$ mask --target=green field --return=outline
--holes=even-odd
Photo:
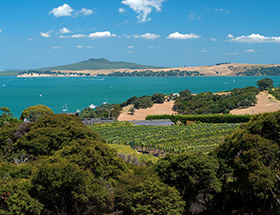
[[[183,126],[147,126],[119,125],[117,124],[112,126],[97,125],[91,126],[91,129],[98,133],[102,137],[105,139],[108,144],[122,144],[129,145],[133,148],[139,151],[151,153],[159,155],[159,154],[172,153],[180,153],[190,151],[200,151],[209,152],[216,146],[224,142],[225,136],[230,134],[238,128],[240,124],[216,124],[200,123],[198,124],[194,124]]]

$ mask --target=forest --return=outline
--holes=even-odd
[[[204,93],[200,93],[196,95],[193,95],[190,90],[186,90],[179,92],[179,96],[176,100],[174,105],[173,110],[178,112],[180,114],[206,114],[229,113],[231,109],[242,108],[246,108],[255,105],[257,101],[256,95],[260,92],[256,87],[247,87],[240,89],[233,89],[232,91],[220,95],[209,92]]]
[[[274,66],[272,67],[257,67],[252,69],[248,69],[244,72],[240,72],[235,75],[240,76],[276,76],[280,75],[280,66]]]
[[[280,214],[280,187],[279,164],[280,138],[279,134],[280,120],[280,111],[253,116],[249,122],[229,128],[224,140],[214,145],[205,152],[201,146],[194,150],[183,150],[169,153],[152,161],[139,158],[146,154],[136,156],[128,150],[129,146],[125,146],[117,148],[115,144],[111,144],[96,133],[98,128],[92,129],[83,125],[78,117],[65,114],[55,114],[48,112],[34,114],[35,108],[31,108],[23,113],[38,119],[29,123],[6,121],[0,128],[0,214],[135,214]],[[184,140],[190,135],[204,135],[216,136],[226,128],[226,124],[214,126],[201,123],[182,128],[174,126],[166,138],[176,138],[176,134],[172,137],[171,133],[181,132]],[[199,137],[190,139],[191,147],[199,143]],[[129,130],[132,135],[131,125],[116,125]],[[107,132],[114,131],[112,126],[107,126]],[[8,110],[2,108],[3,114],[9,115]],[[160,132],[151,130],[150,135]],[[133,135],[140,134],[138,130]],[[143,133],[143,137],[150,136]],[[151,139],[144,140],[151,143]],[[146,130],[152,129],[147,126]]]
[[[159,71],[146,70],[142,71],[124,72],[120,72],[120,71],[107,74],[107,75],[102,74],[98,74],[98,76],[117,76],[136,77],[175,77],[194,76],[203,76],[205,75],[197,71],[178,70],[174,69],[176,70],[163,71],[165,70]]]

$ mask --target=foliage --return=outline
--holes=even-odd
[[[249,87],[241,89],[234,89],[227,94],[220,95],[214,94],[210,92],[202,93],[196,95],[192,95],[190,91],[186,90],[179,92],[180,97],[176,99],[173,110],[178,112],[180,114],[204,114],[229,113],[233,109],[240,108],[244,108],[252,106],[256,104],[257,100],[256,95],[260,92],[254,87]]]
[[[85,108],[81,111],[80,116],[82,118],[97,118],[97,116],[94,109],[90,108],[91,107],[87,107]]]
[[[141,71],[125,72],[126,71],[121,72],[119,71],[110,73],[106,75],[107,74],[98,74],[98,76],[119,76],[136,77],[173,77],[192,76],[203,76],[205,75],[197,71],[178,70],[171,70],[167,71],[161,70],[156,71],[152,70],[143,70],[145,71]]]
[[[14,118],[12,113],[11,113],[9,108],[7,107],[1,107],[0,109],[3,113],[4,114],[0,115],[0,127],[1,127],[8,124],[12,122],[18,122],[20,121],[16,118]]]
[[[270,89],[269,92],[270,93],[278,100],[280,100],[280,88],[278,87],[272,89]]]
[[[27,123],[19,124],[13,124],[3,127],[0,131],[0,158],[10,160],[14,160],[15,157],[19,157],[23,156],[27,157],[31,160],[41,155],[52,155],[55,151],[60,149],[65,146],[71,144],[72,139],[84,139],[91,140],[104,141],[92,131],[83,125],[79,118],[74,116],[65,114],[61,114],[57,115],[52,114],[41,118],[35,123],[25,124]]]
[[[29,185],[27,180],[21,179],[12,179],[6,180],[0,179],[0,213],[1,215],[5,215],[24,214],[37,215],[41,214],[41,209],[42,211],[43,205],[38,200],[33,197],[32,198],[28,192],[28,187],[31,185]]]
[[[161,182],[159,180],[156,176],[151,173],[147,173],[146,169],[139,168],[135,168],[134,173],[131,174],[121,175],[119,179],[119,183],[115,190],[116,200],[116,207],[123,212],[124,215],[133,214],[138,215],[154,214],[158,214],[177,215],[182,214],[184,207],[184,202],[175,188],[172,188]]]
[[[224,144],[220,145],[216,152],[222,167],[219,172],[221,178],[224,185],[222,195],[215,201],[220,204],[216,207],[226,208],[230,211],[238,211],[243,214],[279,214],[280,208],[280,179],[279,175],[280,163],[279,157],[280,145],[280,137],[279,133],[280,123],[280,112],[278,112],[259,115],[255,116],[250,122],[242,125],[240,129],[231,135]],[[237,199],[233,202],[230,200]]]
[[[57,214],[103,214],[106,210],[107,204],[110,204],[110,197],[108,191],[103,185],[101,181],[94,177],[92,173],[88,170],[82,170],[78,165],[73,163],[66,159],[60,158],[53,158],[51,157],[40,160],[37,164],[31,176],[31,184],[30,194],[44,204],[43,213],[48,214],[51,212]]]
[[[269,78],[263,78],[265,79],[258,80],[257,83],[258,88],[262,91],[265,90],[272,88],[273,88],[273,80]]]
[[[24,71],[19,73],[18,75],[35,75],[33,74],[42,75],[59,76],[67,76],[71,75],[80,76],[89,76],[92,74],[88,73],[83,73],[73,72],[67,73],[59,71],[41,71],[31,70],[27,70],[29,71]]]
[[[280,75],[280,66],[274,66],[270,67],[256,67],[251,69],[247,69],[245,72],[241,72],[237,73],[237,76],[268,76],[275,76]]]
[[[165,99],[165,95],[160,93],[156,93],[152,95],[152,101],[155,103],[159,103],[160,104],[164,103]]]
[[[44,105],[34,105],[36,106],[31,106],[23,110],[23,111],[20,117],[21,120],[27,119],[30,120],[36,120],[40,118],[41,117],[51,114],[53,114],[53,111],[51,109]]]
[[[139,153],[135,150],[133,150],[130,146],[118,144],[108,144],[109,147],[113,149],[117,152],[118,156],[126,162],[130,164],[137,165],[142,166],[140,165],[148,164],[148,165],[157,163],[157,162],[159,158],[154,156],[150,154],[145,154]]]
[[[163,182],[169,185],[178,189],[186,203],[186,214],[196,214],[201,213],[208,208],[211,203],[211,200],[216,193],[220,192],[221,188],[221,184],[219,180],[216,175],[218,168],[218,161],[214,157],[199,153],[191,154],[185,153],[178,155],[168,155],[157,163],[154,168],[155,172],[159,175]]]
[[[144,95],[140,97],[135,101],[134,106],[137,109],[145,109],[153,106],[154,103],[153,102],[150,96],[148,96]]]
[[[198,122],[207,123],[238,123],[247,122],[254,116],[250,115],[241,115],[223,114],[209,114],[205,115],[150,115],[146,117],[146,120],[161,119],[170,119],[172,122],[177,123],[179,122],[184,124],[186,125],[188,121]]]
[[[101,105],[96,107],[96,109],[93,109],[88,107],[82,110],[80,116],[82,118],[105,118],[112,117],[116,118],[118,117],[120,113],[122,108],[120,105],[121,104],[103,104]]]
[[[103,180],[115,179],[121,172],[125,170],[125,167],[123,163],[120,159],[116,157],[116,153],[110,147],[103,143],[88,139],[80,139],[76,140],[72,140],[70,145],[64,147],[60,150],[55,153],[55,156],[65,158],[69,161],[77,164],[84,170],[90,170],[95,177],[105,179]]]
[[[135,108],[133,107],[131,108],[130,108],[128,112],[132,115],[134,115],[135,111]]]

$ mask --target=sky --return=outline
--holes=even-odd
[[[169,67],[212,65],[225,62],[262,64],[280,64],[280,15],[279,10],[280,0],[163,0],[49,0],[0,0],[0,69],[30,69],[74,63],[92,58],[105,58],[112,61],[119,61],[134,62],[140,64]]]

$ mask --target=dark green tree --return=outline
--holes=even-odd
[[[31,183],[30,194],[44,205],[43,214],[103,214],[107,212],[110,204],[112,204],[108,190],[103,186],[102,181],[94,177],[94,175],[88,170],[82,170],[78,165],[67,160],[68,159],[49,157],[51,158],[46,158],[39,161],[31,176]]]
[[[155,103],[159,103],[160,104],[164,103],[165,99],[165,95],[160,93],[156,93],[152,95],[152,101]]]
[[[280,111],[274,113],[264,114],[255,116],[250,122],[242,125],[240,129],[230,136],[216,151],[218,157],[220,161],[221,169],[218,171],[223,183],[223,190],[216,202],[221,204],[215,208],[226,208],[228,214],[238,210],[240,214],[279,214],[280,208],[280,159],[279,155],[280,147],[280,136],[279,132],[280,126]]]
[[[124,215],[136,214],[143,215],[153,214],[158,215],[162,214],[171,215],[179,215],[183,213],[184,209],[184,202],[180,196],[178,191],[159,181],[158,177],[149,171],[145,168],[141,167],[135,167],[133,172],[128,174],[124,174],[119,177],[119,181],[117,186],[114,191],[116,196],[115,198],[116,208],[118,211],[122,211]]]
[[[18,122],[20,121],[16,118],[14,118],[12,113],[11,113],[9,108],[7,107],[1,107],[0,109],[3,113],[4,114],[0,115],[0,127],[4,125],[6,125],[10,123],[11,122]]]
[[[221,184],[217,177],[216,173],[218,169],[218,161],[212,156],[206,155],[202,153],[186,153],[178,155],[168,155],[164,158],[160,160],[155,166],[155,172],[159,175],[163,182],[167,184],[172,187],[175,187],[180,193],[186,203],[185,214],[198,214],[204,212],[207,208],[211,206],[213,197],[216,194],[221,191]]]
[[[139,97],[138,100],[137,99],[134,105],[135,108],[138,109],[145,109],[153,106],[153,102],[150,96],[147,96],[146,95]]]
[[[96,114],[94,109],[87,107],[81,111],[80,117],[83,118],[97,118]]]
[[[54,114],[52,110],[46,106],[44,105],[34,105],[36,106],[31,106],[23,110],[23,111],[20,117],[21,120],[27,119],[28,120],[36,120],[40,118],[41,117],[46,116],[50,114]]]
[[[265,79],[258,80],[257,83],[258,88],[262,91],[265,90],[272,88],[273,88],[273,80],[269,78],[263,78]]]

